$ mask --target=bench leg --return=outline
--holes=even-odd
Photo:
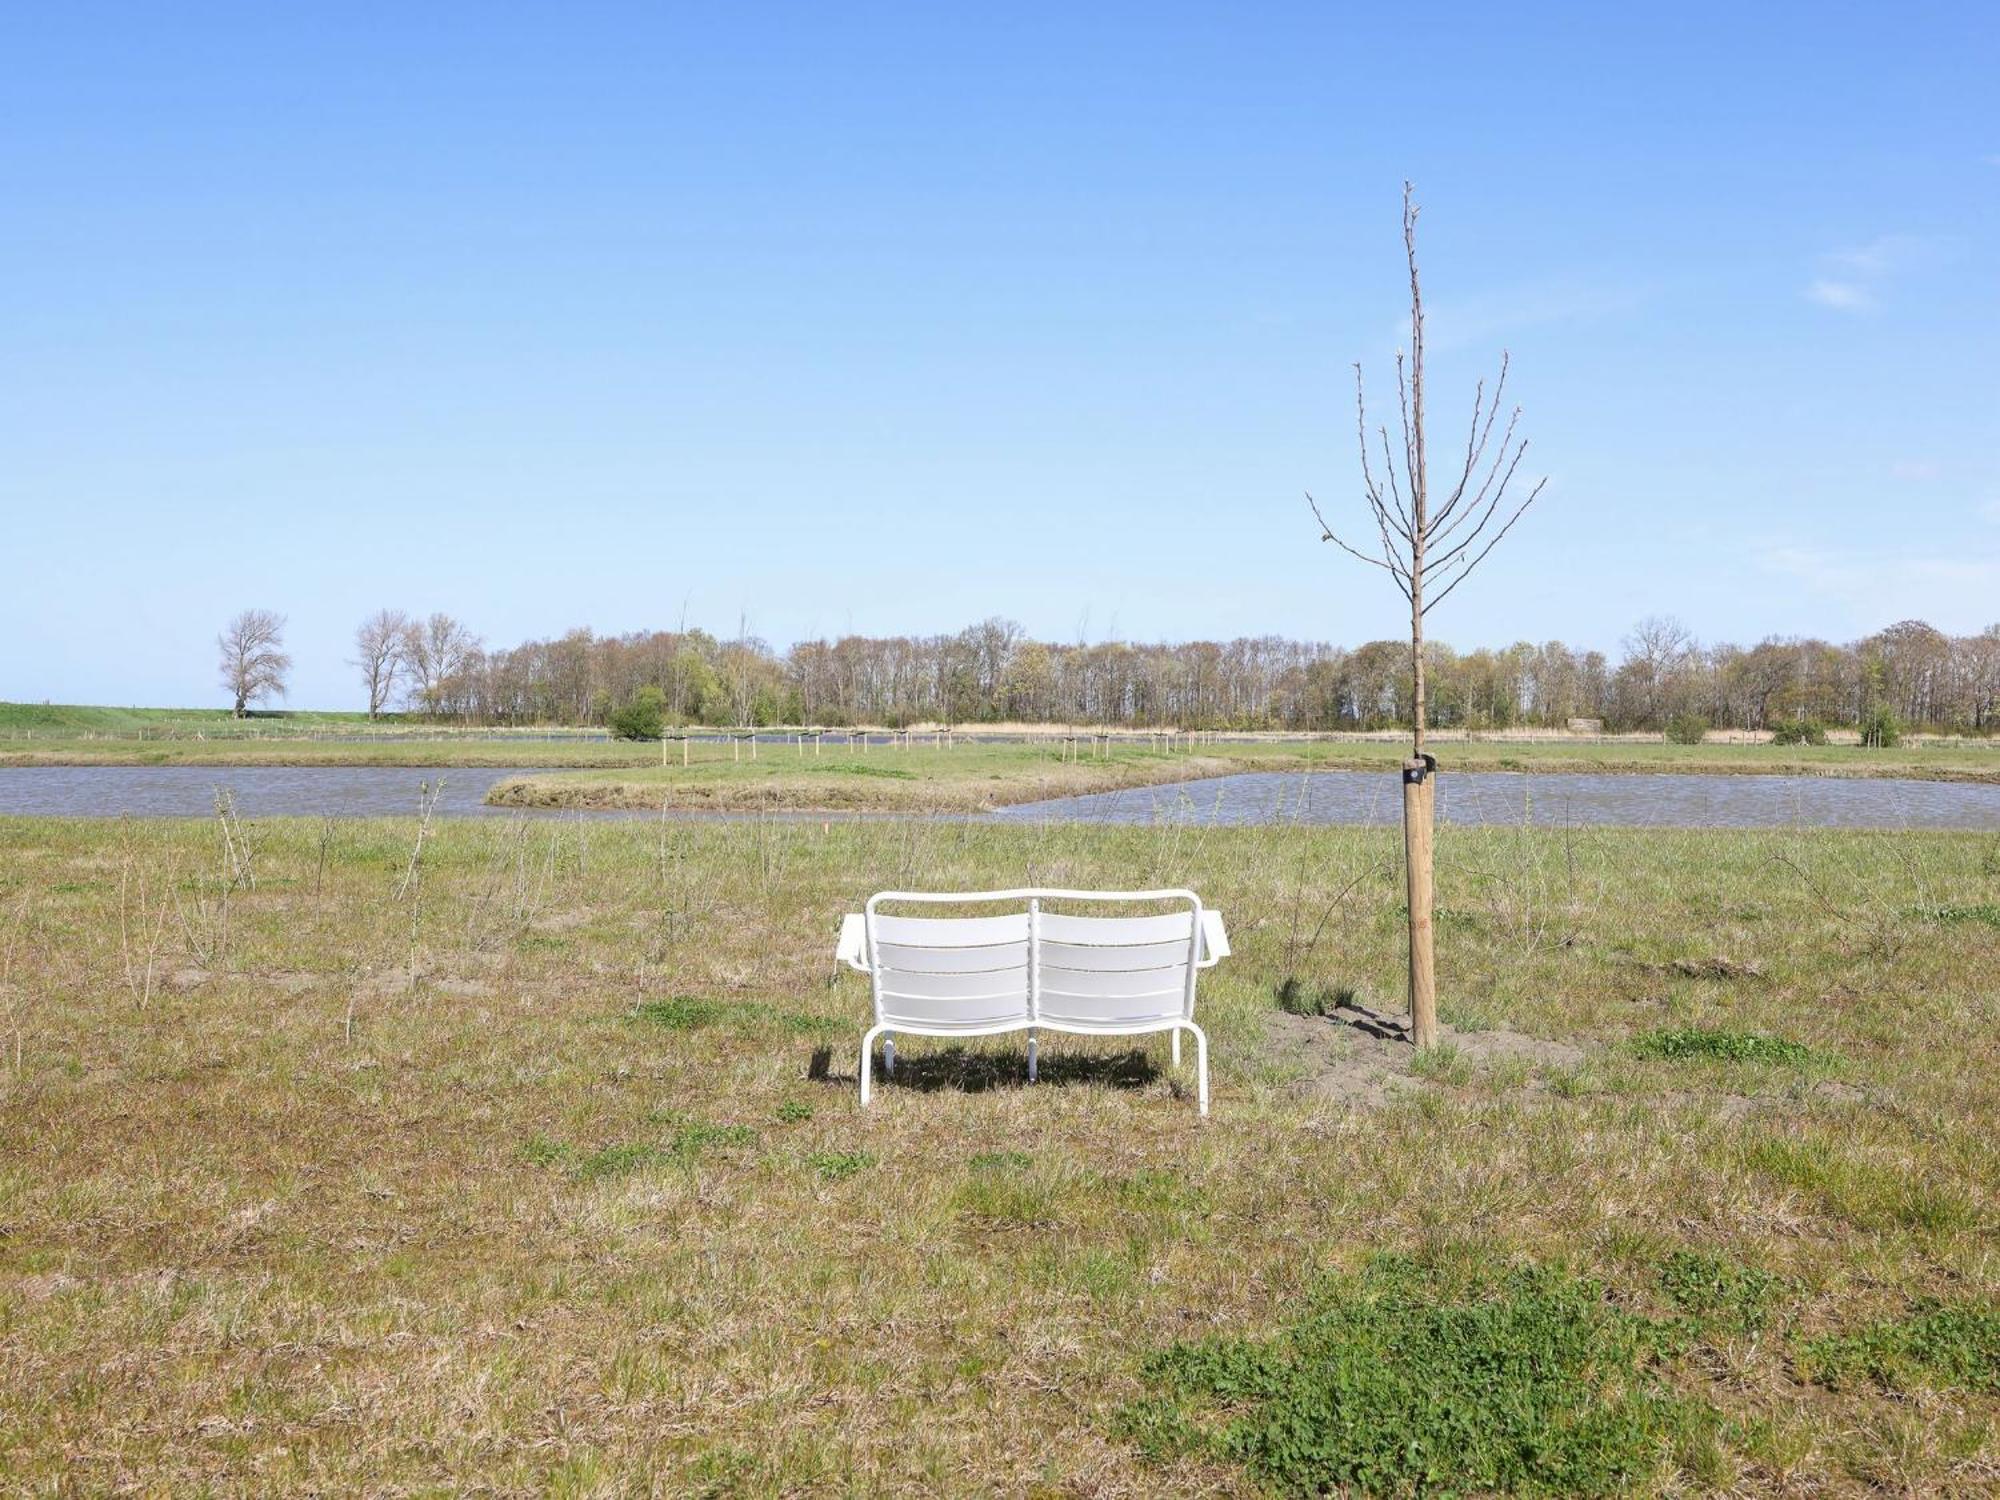
[[[1171,1065],[1177,1068],[1181,1065],[1181,1044],[1180,1031],[1177,1026],[1170,1032],[1171,1042]]]
[[[1208,1046],[1205,1032],[1197,1025],[1190,1021],[1184,1023],[1186,1029],[1193,1033],[1196,1042],[1199,1113],[1205,1117],[1209,1112],[1210,1094],[1208,1064]]]
[[[865,1033],[860,1046],[859,1079],[860,1102],[864,1107],[870,1102],[872,1075],[872,1059],[873,1045],[877,1037],[882,1034],[884,1028],[874,1027]]]
[[[1038,1074],[1038,1039],[1036,1033],[1031,1029],[1029,1033],[1027,1045],[1027,1077],[1030,1084],[1037,1082]]]

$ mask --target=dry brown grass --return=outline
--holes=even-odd
[[[1662,1258],[1693,1246],[1785,1277],[1783,1317],[1763,1334],[1698,1341],[1672,1377],[1726,1417],[1711,1446],[1657,1476],[1661,1488],[1756,1493],[1970,1492],[1995,1483],[2000,1402],[1965,1390],[1823,1389],[1796,1367],[1802,1340],[1899,1312],[1913,1295],[1993,1299],[2000,1200],[1999,927],[1935,915],[2000,904],[2000,845],[1990,836],[1440,830],[1441,965],[1450,1021],[1570,1040],[1586,1052],[1576,1068],[1445,1058],[1377,1106],[1315,1092],[1271,1000],[1285,971],[1392,1002],[1400,969],[1392,830],[1002,828],[950,823],[453,822],[435,828],[406,891],[413,822],[249,826],[256,885],[226,888],[214,825],[0,822],[0,1457],[27,1492],[952,1493],[1093,1494],[1247,1492],[1240,1470],[1143,1461],[1116,1425],[1144,1353],[1180,1336],[1274,1327],[1318,1271],[1387,1248],[1568,1260],[1605,1279],[1623,1302],[1657,1309]],[[954,1062],[912,1040],[903,1075],[864,1116],[851,1087],[866,986],[829,966],[834,921],[877,887],[1192,882],[1228,914],[1239,954],[1206,980],[1202,1011],[1215,1039],[1216,1114],[1202,1123],[1157,1041],[1138,1059],[1063,1040],[1043,1086],[1020,1088],[1018,1038]],[[1642,1058],[1626,1039],[1657,1027],[1722,1025],[1780,1036],[1814,1049],[1807,1067]],[[124,979],[143,933],[118,915],[139,874],[175,890],[156,990],[139,1005]]]

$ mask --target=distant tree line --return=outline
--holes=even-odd
[[[383,611],[361,625],[355,658],[372,713],[395,705],[438,720],[497,725],[604,724],[649,688],[669,725],[988,723],[1014,721],[1219,729],[1385,729],[1409,724],[1409,641],[1375,641],[1352,647],[1266,636],[1221,642],[1068,644],[1033,640],[1014,622],[993,618],[953,634],[807,640],[780,652],[742,629],[727,639],[696,628],[603,637],[582,629],[508,648],[490,648],[452,617]],[[1678,722],[1757,730],[1803,724],[1854,728],[1886,715],[1909,727],[1986,733],[2000,729],[2000,626],[1954,638],[1920,621],[1905,621],[1849,644],[1775,636],[1750,647],[1701,643],[1675,618],[1641,621],[1625,639],[1619,660],[1554,641],[1460,652],[1434,641],[1424,648],[1432,725],[1443,729],[1558,728],[1583,718],[1615,731],[1663,729]]]

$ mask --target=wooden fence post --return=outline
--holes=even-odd
[[[1403,803],[1407,877],[1409,965],[1412,1040],[1419,1049],[1436,1045],[1437,1029],[1434,951],[1434,831],[1436,760],[1427,754],[1405,761],[1403,771]]]

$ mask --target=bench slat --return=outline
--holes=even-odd
[[[874,919],[874,933],[877,943],[897,943],[915,946],[953,947],[995,945],[1026,941],[1028,934],[1028,915],[1025,911],[1015,914],[969,918],[914,918],[877,914]]]
[[[1136,971],[1044,971],[1037,993],[1044,997],[1056,994],[1085,997],[1149,995],[1159,993],[1171,993],[1179,1000],[1185,993],[1186,969],[1184,965],[1174,968],[1158,968]]]
[[[1185,945],[1190,938],[1192,911],[1149,917],[1080,917],[1044,912],[1039,918],[1042,940],[1087,945],[1138,945],[1177,941]]]
[[[913,945],[882,941],[876,945],[876,964],[884,971],[886,984],[891,973],[961,973],[1024,968],[1029,960],[1027,942],[972,946]]]
[[[964,998],[1019,997],[1025,1014],[1027,987],[1027,970],[1024,964],[1010,969],[964,973],[931,973],[892,971],[881,973],[879,979],[885,1003],[892,997],[917,998]]]
[[[1037,945],[1044,970],[1132,971],[1174,968],[1186,965],[1189,945],[1184,938],[1176,942],[1118,945],[1087,945],[1045,940]]]
[[[1045,991],[1037,998],[1042,1019],[1051,1023],[1138,1024],[1164,1021],[1182,1016],[1182,991],[1174,990],[1148,995],[1082,996]]]

